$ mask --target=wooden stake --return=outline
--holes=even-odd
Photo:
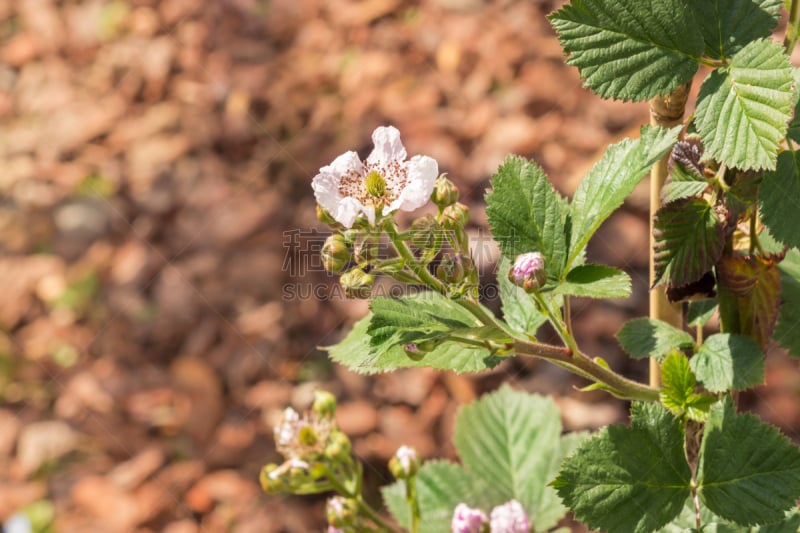
[[[691,83],[687,83],[677,88],[672,94],[662,97],[656,97],[650,100],[650,125],[670,128],[682,123],[683,117]],[[650,184],[650,285],[654,283],[653,224],[653,216],[661,206],[660,192],[667,176],[667,163],[669,155],[665,155],[651,170]],[[682,308],[680,304],[672,304],[666,299],[665,287],[661,286],[651,290],[649,302],[649,313],[651,318],[662,320],[682,330],[683,323]],[[657,362],[651,358],[649,379],[650,387],[660,387],[661,383],[660,369]]]

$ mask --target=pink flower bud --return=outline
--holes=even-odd
[[[475,509],[471,508],[464,503],[460,503],[455,509],[451,523],[451,529],[452,533],[482,533],[484,525],[488,522],[486,514],[479,509]]]
[[[496,507],[491,511],[490,518],[491,533],[530,533],[530,523],[525,511],[521,505],[517,500],[511,500],[508,502]]]
[[[509,280],[516,285],[521,287],[527,292],[534,292],[540,289],[546,283],[546,275],[544,259],[541,253],[537,252],[531,252],[518,255],[513,266],[509,272]]]

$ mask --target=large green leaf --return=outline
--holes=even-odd
[[[785,151],[779,155],[776,170],[765,175],[759,188],[760,214],[761,219],[768,228],[773,237],[787,245],[795,247],[800,247],[800,200],[800,153],[793,151]]]
[[[370,345],[375,354],[382,355],[392,347],[438,339],[457,331],[480,327],[481,323],[468,311],[453,301],[435,292],[424,292],[401,298],[378,297],[372,300],[370,304],[372,319],[367,330],[370,337]]]
[[[609,147],[602,159],[593,166],[587,175],[581,182],[574,196],[570,207],[572,216],[572,229],[567,266],[571,266],[582,251],[593,234],[610,215],[623,204],[624,200],[647,173],[651,166],[672,148],[681,127],[670,129],[644,127],[641,131],[641,137],[636,140],[627,139]]]
[[[778,145],[786,134],[793,103],[793,81],[790,63],[781,46],[767,38],[749,43],[735,55],[729,67],[721,68],[710,74],[701,87],[698,99],[695,121],[707,155],[729,167],[743,169],[775,169]]]
[[[617,338],[625,352],[635,358],[653,357],[660,360],[673,349],[690,348],[694,346],[694,341],[691,335],[662,321],[648,318],[637,318],[626,322],[617,334]]]
[[[696,11],[706,45],[705,52],[709,56],[721,59],[731,56],[751,41],[761,38],[769,37],[773,29],[777,25],[783,0],[703,0],[693,2],[692,5]]]
[[[800,450],[774,427],[762,422],[751,414],[737,414],[730,397],[712,407],[706,424],[699,456],[697,480],[701,502],[722,518],[743,525],[764,524],[784,519],[785,513],[794,507],[800,495]]]
[[[696,380],[691,371],[689,363],[684,354],[674,350],[666,357],[661,366],[663,387],[660,392],[660,398],[663,405],[679,416],[685,415],[693,420],[700,421],[704,420],[710,407],[717,399],[713,396],[696,393]]]
[[[498,269],[497,282],[502,305],[503,316],[508,325],[516,331],[535,336],[537,330],[548,319],[537,309],[532,296],[519,287],[510,282],[506,274],[510,268],[510,261],[502,256],[498,263]]]
[[[565,462],[553,485],[558,493],[579,519],[591,528],[618,533],[648,533],[665,525],[678,516],[690,492],[691,472],[684,455],[683,441],[684,437],[681,421],[659,404],[635,403],[632,408],[632,426],[614,425],[605,428],[578,448]]]
[[[480,480],[476,479],[459,465],[446,461],[429,461],[422,466],[416,476],[416,484],[420,515],[420,533],[439,533],[450,530],[450,525],[455,507],[461,502],[474,502],[480,493]],[[390,512],[400,525],[410,529],[409,508],[406,498],[405,481],[400,480],[382,489],[383,498]]]
[[[486,196],[488,220],[494,237],[499,243],[503,256],[512,261],[521,253],[539,251],[545,257],[545,267],[551,282],[559,280],[563,274],[567,252],[567,241],[566,228],[568,213],[568,203],[553,188],[541,168],[534,163],[517,156],[509,156],[492,179],[492,188]]]
[[[555,475],[563,458],[577,445],[580,435],[562,439],[559,409],[550,398],[514,391],[506,384],[496,392],[485,395],[479,400],[463,408],[457,416],[454,443],[465,467],[472,475],[484,481],[485,488],[473,505],[488,510],[511,499],[519,501],[531,518],[532,524],[537,531],[543,531],[555,525],[566,511],[553,489],[546,485]]]
[[[763,382],[764,378],[764,367],[763,354],[758,345],[752,338],[734,334],[720,333],[708,337],[690,362],[691,368],[706,389],[713,392],[720,392],[728,390],[739,390],[754,386]]]
[[[575,266],[567,275],[564,281],[555,288],[554,293],[559,294],[595,298],[627,298],[631,293],[631,278],[624,272],[611,266],[592,264]]]
[[[344,365],[353,371],[364,374],[374,374],[409,367],[427,367],[443,370],[452,370],[458,372],[478,372],[491,369],[501,362],[503,358],[492,355],[489,349],[480,346],[466,345],[454,342],[444,342],[428,353],[420,360],[411,359],[405,352],[401,345],[394,345],[381,354],[371,347],[367,331],[372,319],[372,313],[355,323],[349,334],[339,343],[324,348],[333,360]]]
[[[687,198],[667,204],[656,212],[654,220],[655,284],[668,283],[673,286],[682,286],[698,280],[713,267],[721,255],[725,244],[723,226],[712,207],[706,200],[699,198]]]
[[[781,277],[781,302],[777,324],[774,333],[774,337],[782,346],[788,350],[791,356],[800,358],[800,251],[791,248],[782,262],[778,266]]]
[[[597,94],[605,98],[641,101],[669,93],[692,78],[697,69],[697,61],[705,46],[688,0],[574,0],[569,4],[549,16],[550,20],[558,33],[561,44],[569,57],[567,63],[577,67],[587,86]]]

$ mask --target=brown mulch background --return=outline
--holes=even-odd
[[[328,388],[339,397],[339,423],[354,439],[355,452],[366,461],[369,487],[390,481],[384,464],[400,444],[414,445],[424,457],[456,457],[449,439],[457,407],[506,380],[521,389],[553,395],[562,407],[566,429],[586,429],[626,420],[627,406],[601,393],[578,394],[573,386],[583,384],[550,365],[515,360],[479,377],[417,370],[364,378],[328,361],[316,346],[336,342],[366,310],[365,302],[343,300],[335,290],[337,279],[320,272],[314,251],[326,229],[316,221],[310,181],[318,168],[349,148],[368,154],[370,133],[378,125],[395,124],[411,154],[430,154],[459,186],[473,213],[472,237],[482,245],[478,259],[487,282],[492,281],[496,249],[488,243],[482,197],[492,172],[509,151],[537,159],[562,192],[569,194],[605,145],[636,130],[647,118],[647,105],[605,102],[582,89],[575,69],[564,66],[561,49],[544,17],[561,1],[401,0],[128,0],[0,0],[0,521],[31,502],[44,499],[54,504],[56,531],[275,532],[321,531],[324,499],[262,496],[256,480],[261,464],[277,460],[270,430],[287,404],[304,409],[316,388]],[[613,336],[627,318],[646,313],[648,240],[647,183],[603,227],[588,251],[592,259],[627,268],[634,279],[634,296],[619,302],[577,302],[576,331],[583,346],[633,377],[646,380],[646,364],[623,358]],[[800,431],[800,373],[777,349],[768,360],[767,383],[742,401],[798,441]]]

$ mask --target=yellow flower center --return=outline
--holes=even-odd
[[[378,198],[385,196],[387,189],[387,185],[385,179],[378,171],[372,170],[367,175],[365,179],[365,187],[368,194],[373,197]]]

